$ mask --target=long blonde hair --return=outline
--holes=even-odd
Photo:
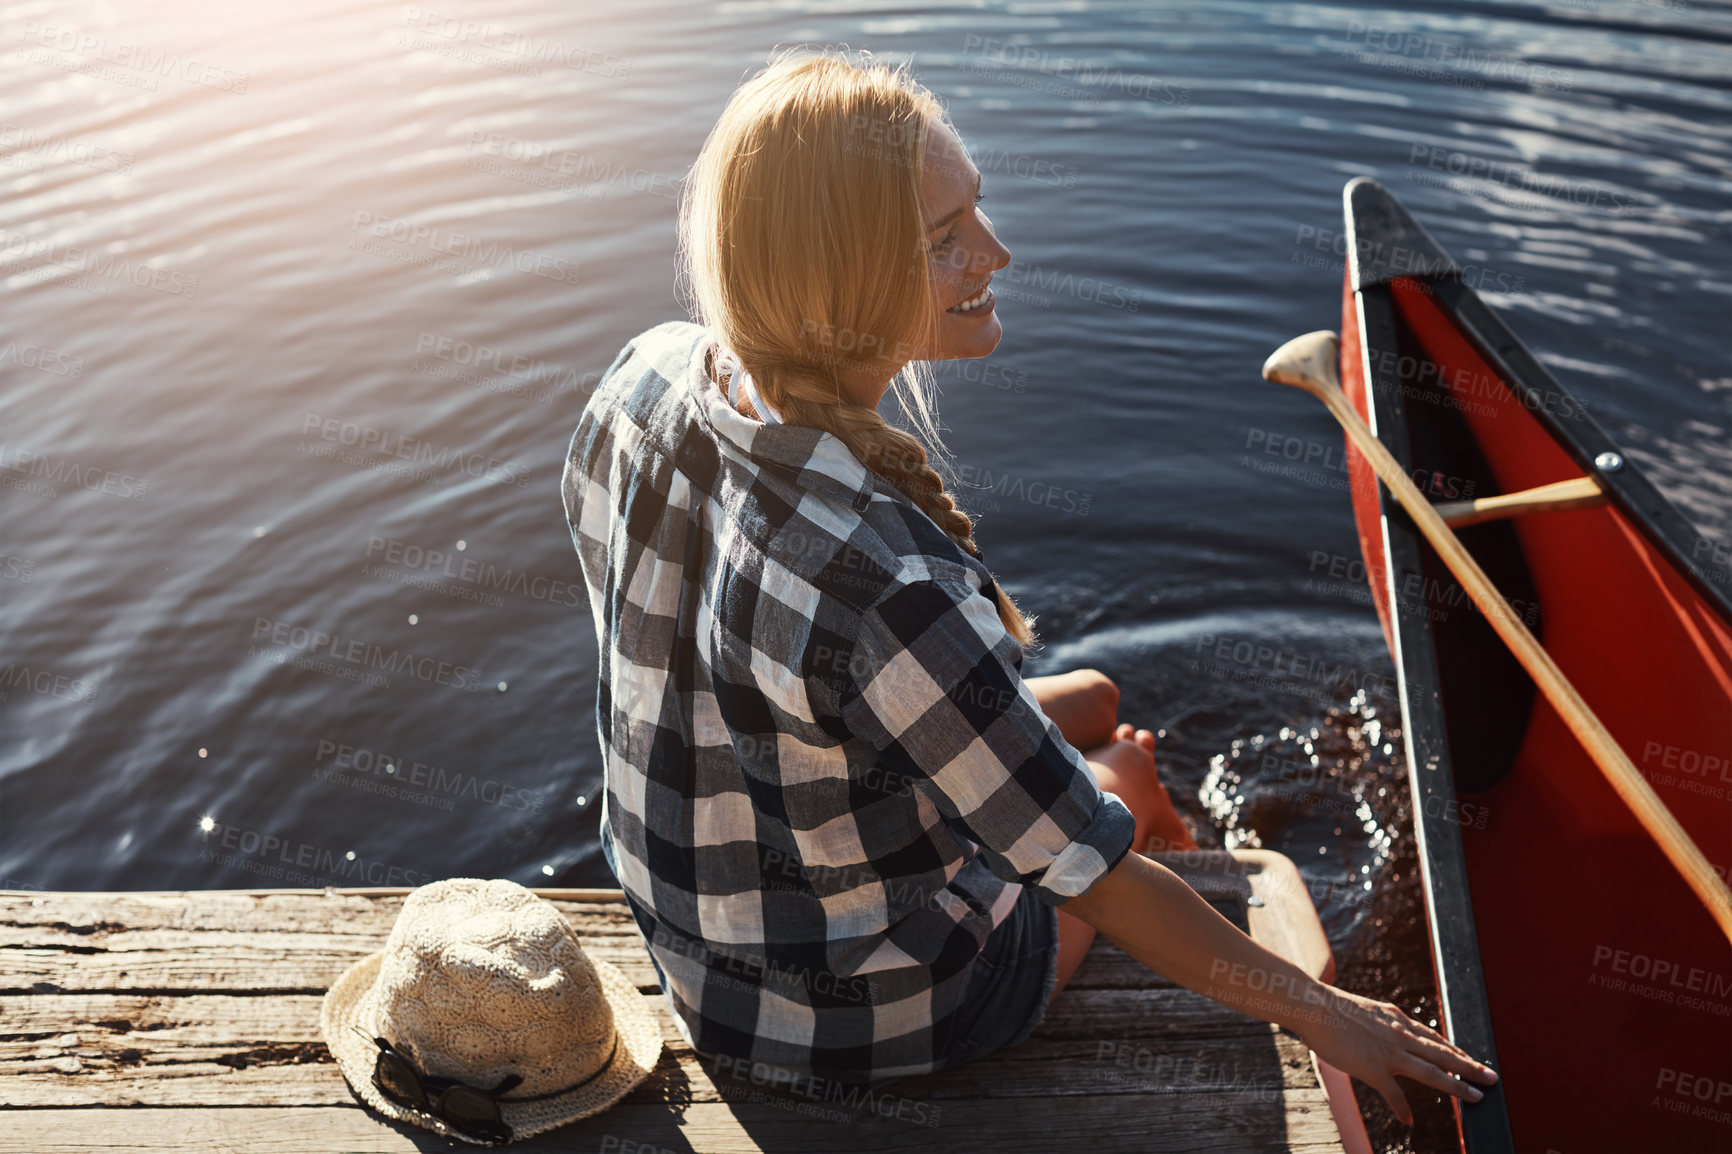
[[[978,556],[971,524],[928,457],[943,453],[933,409],[930,367],[911,358],[930,344],[938,328],[920,199],[920,174],[929,132],[948,121],[938,100],[902,68],[892,69],[865,56],[798,52],[784,55],[735,92],[702,149],[684,186],[680,215],[681,266],[700,318],[738,357],[764,399],[788,423],[832,433],[865,465],[905,494],[963,549]],[[855,402],[843,387],[841,372],[858,368],[896,369],[890,386],[926,441],[890,424],[874,409]],[[1025,646],[1033,642],[1032,625],[1000,586],[997,609],[1005,628]]]

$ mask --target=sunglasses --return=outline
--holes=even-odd
[[[431,1115],[468,1136],[494,1142],[510,1142],[513,1133],[502,1117],[495,1096],[504,1094],[523,1081],[519,1074],[509,1075],[488,1092],[458,1081],[419,1073],[407,1057],[396,1050],[383,1037],[373,1037],[379,1051],[372,1077],[373,1084],[389,1099],[401,1106]]]

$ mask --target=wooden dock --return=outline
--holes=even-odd
[[[357,1102],[318,1035],[321,995],[348,965],[383,945],[407,890],[88,892],[0,891],[0,1151],[57,1154],[103,1150],[296,1154],[477,1149],[370,1113]],[[618,891],[539,890],[568,916],[592,955],[620,966],[652,1000],[668,1046],[655,1073],[612,1110],[511,1147],[587,1154],[917,1152],[1210,1152],[1342,1154],[1344,1146],[1311,1056],[1301,1040],[1163,981],[1103,940],[1027,1042],[949,1072],[893,1083],[865,1108],[792,1097],[702,1063],[680,1039],[662,1002],[651,965]],[[1271,948],[1318,972],[1329,963],[1320,932],[1281,921],[1298,875],[1246,864],[1243,853],[1186,879]]]

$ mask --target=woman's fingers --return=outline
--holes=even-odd
[[[1499,1079],[1494,1070],[1473,1058],[1432,1029],[1410,1017],[1407,1022],[1412,1043],[1409,1049],[1421,1058],[1455,1075],[1488,1085],[1493,1084]]]
[[[1487,1085],[1495,1084],[1498,1080],[1497,1072],[1451,1045],[1442,1042],[1425,1044],[1419,1052],[1427,1060],[1458,1076]]]
[[[1462,1098],[1470,1102],[1478,1102],[1484,1094],[1475,1087],[1417,1055],[1409,1053],[1396,1063],[1395,1072],[1434,1089]]]

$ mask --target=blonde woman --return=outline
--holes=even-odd
[[[1025,680],[1019,673],[1032,627],[984,566],[970,529],[917,438],[888,424],[876,409],[890,387],[935,443],[925,361],[988,355],[1001,336],[990,281],[1010,258],[979,206],[980,177],[936,100],[906,74],[854,57],[800,54],[782,58],[736,91],[694,165],[680,210],[683,264],[703,324],[663,323],[628,343],[593,394],[573,439],[562,490],[600,641],[598,728],[605,759],[604,854],[626,893],[681,1031],[702,1055],[867,1085],[948,1067],[1026,1038],[1100,931],[1163,975],[1245,1012],[1291,1025],[1323,1058],[1377,1088],[1408,1118],[1397,1075],[1473,1099],[1494,1074],[1394,1007],[1320,985],[1244,936],[1173,875],[1131,849],[1194,846],[1154,771],[1152,733],[1117,722],[1117,688],[1094,671]],[[1217,977],[1250,970],[1297,991],[1289,1012]]]

